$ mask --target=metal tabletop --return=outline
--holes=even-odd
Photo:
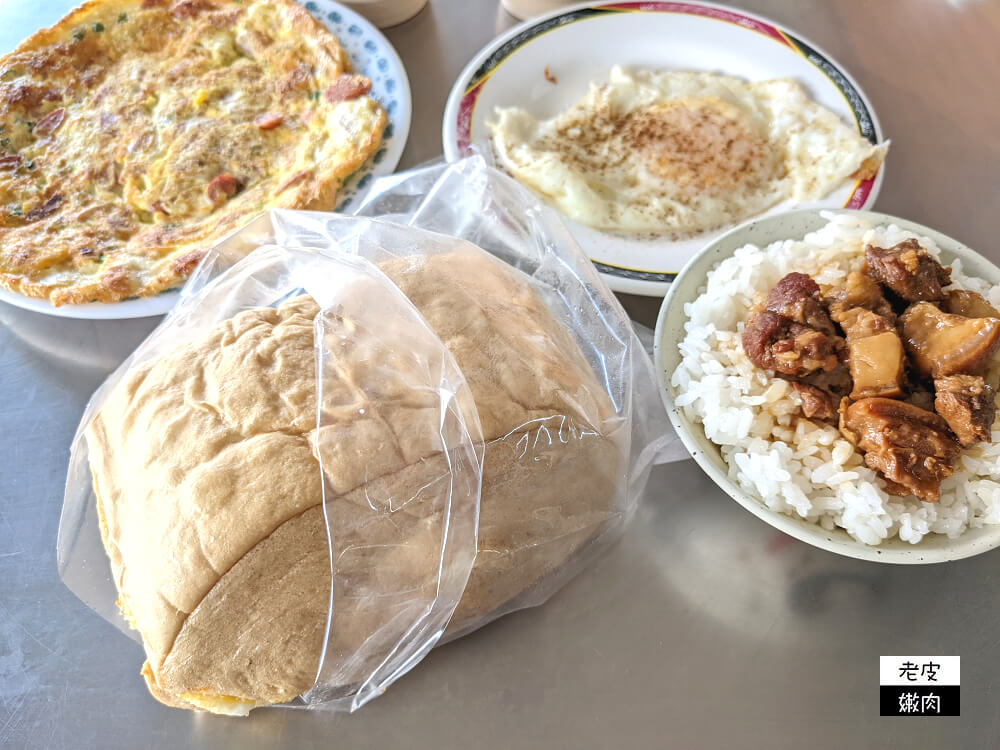
[[[859,562],[817,550],[779,534],[731,501],[689,460],[656,469],[641,511],[619,544],[542,607],[511,615],[466,638],[437,649],[383,696],[353,715],[283,709],[259,710],[243,721],[168,709],[149,697],[139,676],[142,650],[71,595],[57,576],[54,550],[69,444],[88,395],[158,321],[71,322],[32,314],[0,303],[0,715],[0,748],[241,748],[271,747],[556,748],[996,748],[1000,742],[997,681],[1000,609],[999,551],[944,565],[905,567]],[[1000,61],[1000,3],[971,0],[747,0],[742,5],[804,34],[844,64],[869,95],[893,144],[878,209],[931,225],[1000,261],[996,231],[1000,209],[1000,106],[995,87]],[[415,114],[402,169],[439,156],[441,115],[450,86],[462,67],[484,43],[515,22],[491,0],[434,0],[417,18],[386,32],[408,66]],[[896,654],[961,655],[963,716],[955,718],[879,718],[878,656]],[[73,0],[1,0],[0,51],[64,14]],[[632,316],[650,325],[659,301],[625,298]]]

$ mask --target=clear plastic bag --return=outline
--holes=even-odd
[[[225,684],[289,680],[290,665],[313,664],[315,671],[291,705],[353,710],[383,691],[444,637],[456,637],[512,610],[544,601],[620,532],[637,503],[653,461],[670,453],[674,440],[657,393],[651,365],[624,312],[553,213],[515,183],[474,158],[382,179],[356,217],[285,210],[264,215],[210,252],[184,289],[179,305],[91,398],[73,444],[58,544],[59,571],[68,587],[110,622],[127,627],[114,602],[118,591],[151,583],[178,614],[180,633],[157,650],[146,637],[147,657],[168,653],[178,663],[152,671],[165,681],[211,669],[237,674]],[[286,340],[282,326],[297,315],[312,319],[312,369],[279,367],[258,360]],[[122,536],[109,522],[107,507],[140,507],[156,529]],[[326,533],[326,609],[318,611],[324,584],[317,565],[317,507]],[[196,539],[176,535],[176,511],[214,498],[222,498],[189,515]],[[248,365],[212,352],[253,337],[264,326],[259,347],[236,351]],[[316,475],[286,470],[292,455],[303,455],[303,439],[314,459]],[[289,505],[277,521],[261,508],[260,487]],[[292,447],[256,448],[255,439],[285,431],[298,441]],[[215,687],[182,699],[197,707],[220,709],[205,696],[242,695]],[[312,481],[322,496],[308,509],[291,501]],[[230,429],[248,449],[229,465],[219,463],[233,438]],[[110,577],[100,529],[113,539],[112,554],[116,580]],[[303,636],[301,621],[320,622],[320,635]],[[134,530],[146,523],[124,515],[112,520]],[[271,594],[288,600],[272,612]],[[95,483],[105,510],[98,519]],[[261,702],[290,699],[278,691]],[[303,294],[315,302],[303,313]]]
[[[445,638],[460,636],[510,611],[541,604],[614,541],[635,509],[654,464],[690,458],[668,422],[657,388],[652,361],[619,301],[605,285],[556,212],[540,203],[536,196],[477,155],[449,164],[438,164],[379,179],[357,213],[466,240],[522,272],[551,312],[573,337],[613,405],[614,415],[603,423],[604,434],[616,434],[616,447],[621,453],[620,473],[613,497],[599,517],[591,519],[577,531],[587,540],[531,587],[487,615],[464,623],[453,621]],[[557,534],[533,540],[530,546],[544,552],[547,545],[561,559],[566,550],[566,537]],[[488,520],[489,462],[483,488],[486,511],[481,511],[480,536]],[[564,483],[560,491],[572,491]]]
[[[452,357],[401,292],[367,261],[354,256],[265,245],[212,279],[217,264],[226,263],[226,247],[212,256],[189,283],[178,306],[91,399],[74,441],[58,545],[59,570],[68,586],[109,621],[124,627],[123,613],[144,623],[169,624],[170,614],[158,608],[161,598],[187,615],[178,633],[161,648],[145,627],[147,654],[158,679],[184,680],[206,657],[196,641],[207,633],[222,645],[208,656],[219,670],[268,659],[257,651],[282,640],[273,623],[281,617],[310,617],[299,601],[261,608],[239,585],[258,576],[274,576],[274,589],[317,600],[317,593],[278,566],[288,554],[272,542],[314,516],[325,519],[330,531],[322,544],[337,586],[320,592],[325,637],[312,640],[318,662],[315,683],[301,701],[353,709],[377,695],[435,644],[461,596],[474,558],[483,444],[471,395]],[[242,340],[267,323],[254,309],[294,310],[305,294],[316,303],[308,349],[315,347],[314,393],[299,404],[282,404],[308,388],[281,388],[249,378],[238,390],[229,386],[245,363],[208,361],[171,381],[162,371],[191,365],[203,339],[226,359],[242,354],[229,339]],[[402,428],[422,467],[387,487],[377,481],[364,482],[364,504],[357,502],[359,477],[380,477],[402,460],[383,451],[346,457],[342,453],[359,434],[387,433]],[[123,603],[119,614],[99,533],[98,514],[107,531]],[[307,465],[312,456],[317,479],[267,476]],[[339,352],[347,344],[357,355],[354,371],[341,367]],[[183,413],[183,427],[156,419],[165,409]],[[304,483],[317,489],[312,506],[296,488]],[[284,345],[274,360],[310,352]],[[142,478],[104,484],[139,467]],[[173,384],[186,389],[183,400],[162,394]],[[269,343],[266,337],[248,353],[264,357]],[[363,414],[369,401],[385,404],[378,414]],[[281,364],[270,373],[279,381],[291,374]],[[223,449],[203,451],[204,443],[227,441]],[[395,575],[362,575],[368,568],[394,571]],[[206,696],[189,696],[192,705],[208,706]],[[164,438],[171,443],[169,460],[161,459]],[[405,411],[391,408],[403,396],[408,401]],[[199,404],[210,412],[202,421],[195,414]],[[167,504],[191,508],[159,512]],[[216,550],[204,549],[226,535]],[[94,484],[101,490],[100,515]]]

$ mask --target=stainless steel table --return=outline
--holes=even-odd
[[[898,567],[861,563],[816,550],[777,534],[726,497],[689,460],[656,470],[644,505],[622,542],[540,609],[518,613],[436,651],[385,695],[353,716],[273,708],[241,722],[164,708],[148,696],[138,676],[142,651],[70,594],[57,578],[54,549],[68,445],[90,391],[155,326],[156,320],[92,323],[50,319],[0,304],[0,721],[0,748],[346,747],[509,748],[996,748],[1000,739],[996,670],[1000,661],[1000,551],[957,563],[924,567]],[[879,208],[932,225],[1000,260],[995,228],[1000,227],[1000,103],[994,90],[1000,62],[1000,4],[970,0],[840,0],[748,0],[743,5],[802,32],[844,63],[870,95],[893,145]],[[435,0],[417,18],[387,32],[409,68],[416,111],[403,169],[439,155],[441,113],[451,83],[465,63],[490,37],[514,23],[492,0]],[[962,655],[962,716],[958,718],[879,718],[878,656],[893,654]],[[0,50],[7,50],[31,30],[56,20],[72,4],[66,0],[1,0]],[[650,324],[657,303],[632,297],[625,302],[635,317]]]

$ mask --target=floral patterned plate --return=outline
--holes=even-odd
[[[408,78],[399,56],[381,33],[359,14],[331,0],[309,0],[303,3],[310,13],[337,36],[350,58],[353,69],[372,80],[371,94],[387,110],[388,122],[380,149],[344,183],[336,210],[349,214],[357,208],[375,177],[392,173],[400,160],[410,128],[412,105]],[[48,300],[33,298],[0,289],[0,300],[19,307],[54,316],[83,319],[121,319],[150,317],[164,314],[174,306],[179,296],[177,290],[170,290],[153,297],[126,300],[112,304],[94,303],[54,307]]]

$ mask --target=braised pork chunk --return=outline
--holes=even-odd
[[[827,311],[823,306],[818,284],[806,274],[794,272],[786,275],[772,288],[765,302],[765,309],[775,313],[785,318],[828,335],[835,335],[835,329]]]
[[[936,394],[934,408],[945,420],[963,446],[968,446],[980,441],[991,442],[991,427],[995,418],[994,391],[980,376],[966,375],[954,375],[936,379],[934,383]]]
[[[933,378],[960,373],[978,374],[985,368],[1000,344],[1000,318],[971,318],[945,313],[930,303],[922,302],[910,306],[899,320],[900,326],[907,350],[915,367],[924,377]]]
[[[1000,312],[995,308],[981,295],[975,292],[955,289],[947,291],[939,307],[944,312],[971,318],[980,318],[985,317],[1000,318]]]
[[[940,300],[943,296],[942,286],[950,283],[950,269],[945,268],[914,239],[909,239],[889,249],[878,248],[870,245],[866,247],[867,272],[875,280],[883,284],[903,300],[911,302]]]
[[[865,273],[856,271],[849,274],[844,284],[834,288],[828,293],[826,298],[831,318],[838,323],[843,323],[842,318],[851,311],[859,308],[874,312],[887,319],[891,322],[895,322],[895,314],[891,306],[884,296],[881,288],[878,283]]]
[[[834,337],[795,322],[769,310],[761,310],[750,318],[744,331],[742,341],[745,352],[752,362],[759,367],[772,370],[784,376],[802,377],[817,372],[834,370],[839,364],[837,349],[839,337]]]
[[[842,434],[863,452],[866,465],[882,474],[888,482],[886,489],[892,494],[912,494],[922,500],[934,502],[940,498],[940,481],[954,473],[954,461],[962,449],[943,417],[902,401],[883,398],[869,398],[842,405],[840,427]]]
[[[840,430],[864,456],[865,463],[881,475],[887,492],[933,502],[940,498],[940,481],[954,472],[953,464],[962,448],[990,439],[995,414],[994,391],[982,376],[1000,348],[1000,314],[982,295],[970,291],[944,288],[950,283],[951,269],[943,266],[913,238],[886,249],[867,245],[863,270],[848,273],[842,282],[822,290],[812,277],[800,272],[787,273],[769,292],[761,308],[749,318],[743,334],[744,351],[753,363],[791,381],[805,419],[834,420],[837,400]]]

